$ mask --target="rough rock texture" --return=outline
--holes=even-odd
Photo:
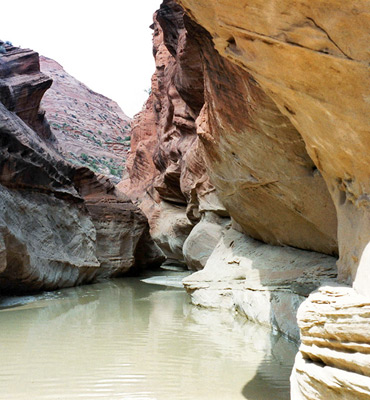
[[[80,166],[86,166],[97,172],[109,176],[114,179],[121,178],[124,165],[130,146],[130,118],[126,116],[117,104],[104,96],[93,91],[66,72],[61,65],[51,59],[40,56],[40,68],[42,72],[52,78],[53,83],[42,99],[41,105],[46,112],[46,116],[57,141],[58,148],[68,161]]]
[[[308,298],[301,306],[297,315],[302,341],[296,360],[291,379],[292,387],[291,398],[295,400],[364,399],[370,399],[370,347],[369,326],[370,304],[368,297],[358,295],[352,288],[335,286],[336,287],[325,286]]]
[[[192,230],[184,243],[182,251],[187,265],[191,270],[201,270],[205,267],[206,263],[222,236],[223,231],[225,230],[227,225],[230,225],[230,219],[221,217],[213,212],[208,211],[204,213],[203,212],[201,220]]]
[[[338,220],[338,235],[340,259],[338,266],[341,280],[354,281],[355,288],[365,294],[370,294],[368,282],[369,264],[357,269],[363,250],[370,241],[369,132],[369,111],[368,88],[370,81],[369,59],[370,55],[366,38],[369,32],[369,18],[370,4],[367,0],[359,3],[348,2],[344,4],[337,0],[307,2],[303,0],[293,4],[288,1],[243,0],[236,3],[225,0],[211,3],[205,0],[179,0],[193,18],[211,34],[216,48],[220,54],[252,75],[260,88],[273,100],[281,114],[285,116],[301,135],[309,156],[325,180],[335,206]]]
[[[335,281],[336,273],[335,258],[322,254],[285,247],[271,246],[255,240],[229,227],[225,232],[209,258],[204,269],[191,275],[183,280],[186,289],[191,295],[194,304],[206,307],[218,307],[236,310],[255,322],[271,326],[295,340],[299,340],[299,332],[296,320],[296,313],[299,306],[308,294],[317,288],[325,281]]]
[[[141,208],[148,217],[151,227],[155,225],[155,218],[161,218],[159,212],[153,212],[161,201],[183,204],[192,223],[198,223],[201,213],[213,209],[220,215],[231,215],[247,235],[272,244],[280,244],[337,255],[337,225],[335,209],[322,176],[306,151],[304,142],[299,132],[248,72],[219,55],[214,48],[209,34],[186,16],[173,0],[165,0],[155,17],[154,30],[154,52],[157,66],[152,85],[152,92],[145,109],[134,124],[132,154],[128,160],[129,182],[124,184],[132,197],[149,199],[141,202]],[[197,119],[198,138],[195,134],[194,119]]]
[[[10,83],[4,78],[2,88],[7,87],[14,97],[11,103],[5,103],[13,110],[12,104],[23,104],[24,109],[28,100],[32,106],[23,121],[20,117],[24,113],[9,111],[1,101],[0,104],[0,291],[11,293],[60,288],[120,274],[161,260],[159,253],[148,237],[148,226],[145,218],[139,210],[104,177],[96,175],[87,168],[76,168],[66,163],[54,147],[52,134],[47,136],[44,129],[36,131],[31,128],[31,122],[41,115],[36,106],[39,102],[46,78],[37,68],[38,54],[27,50],[8,48],[6,53],[0,57],[0,75],[5,76],[15,65],[18,69],[10,73]],[[31,61],[34,69],[31,74],[24,57]],[[48,126],[45,118],[37,128]],[[22,67],[26,68],[24,77]]]
[[[52,84],[52,78],[40,72],[39,58],[38,54],[31,50],[18,48],[11,46],[5,46],[7,52],[0,56],[0,101],[4,104],[6,108],[15,113],[29,126],[39,133],[39,135],[48,140],[55,140],[51,132],[49,124],[45,118],[45,112],[40,107],[41,100],[46,91]]]
[[[132,199],[139,200],[140,207],[148,218],[152,235],[170,260],[184,261],[182,247],[193,226],[200,220],[202,212],[209,211],[224,215],[226,211],[217,198],[214,187],[209,182],[202,156],[199,152],[195,121],[203,104],[203,78],[201,72],[202,66],[199,53],[195,43],[185,28],[183,19],[184,11],[172,1],[166,1],[154,18],[153,51],[157,68],[152,79],[152,91],[143,110],[133,122],[131,150],[131,154],[127,162],[128,177],[118,186],[127,192]]]

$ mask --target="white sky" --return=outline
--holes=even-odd
[[[151,45],[152,30],[148,28],[152,23],[152,15],[159,7],[161,0],[36,0],[10,0],[3,3],[1,8],[0,39],[11,41],[14,45],[32,49],[60,63],[66,71],[95,91],[100,93],[116,101],[127,115],[132,116],[140,110],[148,95],[144,91],[150,88],[151,83],[150,78],[155,69]]]

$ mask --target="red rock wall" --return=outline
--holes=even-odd
[[[197,45],[184,27],[183,10],[172,1],[166,1],[154,17],[153,34],[153,53],[155,57],[156,69],[152,79],[152,90],[144,109],[133,121],[131,154],[127,161],[128,177],[118,186],[127,192],[131,198],[139,200],[141,208],[148,217],[152,235],[165,251],[168,257],[183,262],[182,246],[193,226],[200,218],[199,209],[211,209],[217,212],[225,211],[214,196],[215,188],[210,184],[198,143],[195,121],[203,104],[203,86],[202,65]]]
[[[188,210],[187,214],[193,224],[198,222],[202,212],[211,210],[223,215],[230,215],[241,227],[246,234],[268,243],[285,245],[337,255],[337,225],[335,209],[321,173],[307,153],[302,136],[248,72],[219,55],[208,32],[191,20],[174,1],[166,0],[155,15],[153,40],[156,71],[152,83],[152,93],[144,110],[137,118],[133,130],[133,144],[132,153],[128,161],[129,180],[124,184],[136,198],[146,198],[140,205],[148,216],[153,232],[156,219],[161,218],[160,212],[152,214],[152,209],[159,209],[164,204],[177,204]]]

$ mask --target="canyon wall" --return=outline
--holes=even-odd
[[[203,104],[203,86],[202,65],[197,45],[187,33],[183,19],[183,9],[171,1],[168,6],[164,5],[154,16],[153,32],[153,53],[155,57],[156,71],[152,78],[152,89],[148,100],[141,113],[137,115],[132,125],[131,154],[126,163],[128,175],[118,186],[133,199],[139,202],[140,207],[148,218],[152,236],[162,249],[170,262],[185,263],[186,258],[190,269],[198,269],[203,267],[207,259],[220,237],[220,230],[212,236],[210,245],[206,251],[204,238],[200,237],[206,256],[199,253],[189,240],[186,253],[183,252],[184,243],[195,225],[209,213],[208,221],[217,220],[223,225],[228,224],[227,213],[215,194],[215,189],[209,180],[198,143],[195,121]]]
[[[40,71],[52,79],[52,84],[41,99],[41,106],[50,125],[51,130],[57,140],[58,149],[68,161],[76,165],[87,167],[98,173],[109,176],[111,180],[118,181],[121,177],[130,146],[130,118],[123,113],[118,104],[102,95],[93,91],[65,71],[62,66],[52,59],[40,56]]]
[[[370,294],[366,279],[369,268],[357,270],[364,249],[370,241],[369,184],[369,106],[367,90],[369,82],[369,51],[365,38],[368,33],[370,3],[366,1],[356,5],[352,3],[343,4],[334,0],[309,2],[301,1],[292,7],[291,2],[257,1],[244,0],[232,5],[229,0],[210,4],[206,1],[180,0],[182,4],[192,17],[212,35],[215,47],[222,56],[249,73],[278,109],[299,133],[314,168],[323,176],[335,206],[338,222],[339,261],[338,268],[340,279],[349,283],[353,281],[356,288],[364,294]]]
[[[0,293],[17,293],[65,287],[125,273],[160,262],[162,257],[149,236],[147,220],[125,195],[118,191],[108,178],[95,174],[87,168],[77,168],[66,162],[56,149],[56,139],[40,106],[41,98],[52,82],[50,78],[40,72],[38,54],[33,51],[6,46],[6,53],[0,56],[0,259]]]
[[[369,114],[368,87],[370,78],[369,59],[369,48],[365,39],[369,33],[369,22],[370,1],[344,4],[335,0],[307,2],[303,0],[296,3],[246,0],[232,3],[227,0],[211,3],[205,1],[179,0],[191,17],[208,31],[219,54],[251,75],[261,90],[273,101],[280,113],[286,117],[298,132],[312,162],[312,174],[322,174],[334,205],[338,223],[337,229],[339,260],[337,264],[340,282],[352,284],[355,290],[335,285],[325,286],[303,303],[297,315],[302,342],[292,376],[292,399],[327,399],[331,398],[370,399],[369,373],[367,365],[369,335],[363,327],[368,325],[369,282],[370,264],[369,259],[370,226]],[[206,109],[206,120],[210,112]],[[224,114],[224,107],[218,115]]]
[[[133,122],[131,154],[127,162],[128,176],[119,185],[137,202],[148,218],[152,236],[168,257],[169,262],[185,262],[189,269],[202,271],[186,279],[185,286],[192,296],[193,302],[199,305],[245,310],[244,314],[261,323],[274,326],[289,336],[298,340],[298,328],[294,316],[301,302],[325,280],[333,280],[336,276],[335,259],[338,249],[336,236],[337,224],[335,209],[323,177],[307,153],[303,139],[297,130],[248,72],[223,57],[215,50],[209,33],[186,15],[181,7],[171,0],[166,0],[154,16],[153,51],[157,68],[152,79],[152,91],[144,108]],[[280,323],[284,317],[278,313],[286,306],[290,323]],[[288,282],[288,270],[299,283],[295,286]],[[248,301],[260,306],[253,317]],[[266,268],[261,268],[262,263],[256,251],[265,254]],[[240,297],[243,287],[251,296]],[[303,251],[274,245],[290,245]],[[311,253],[312,249],[326,255]],[[268,243],[260,247],[257,241]],[[265,279],[270,274],[272,279]]]
[[[128,163],[128,175],[122,184],[148,217],[153,237],[171,258],[187,262],[190,268],[200,270],[183,281],[194,303],[208,307],[222,307],[235,310],[260,323],[272,325],[296,340],[301,335],[302,343],[292,376],[292,399],[370,398],[366,365],[368,334],[362,330],[369,321],[365,310],[368,305],[370,260],[369,163],[369,104],[367,90],[369,82],[368,47],[365,39],[368,35],[370,2],[342,4],[335,0],[306,2],[244,0],[237,3],[226,0],[211,3],[205,0],[165,0],[154,18],[154,53],[156,64],[151,95],[142,113],[137,116],[133,131],[133,148]],[[210,194],[212,201],[204,201]],[[298,327],[295,315],[298,309]]]

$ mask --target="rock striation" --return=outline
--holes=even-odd
[[[132,199],[138,201],[142,210],[148,218],[152,236],[162,249],[170,261],[185,263],[183,246],[194,225],[200,221],[202,213],[211,212],[222,217],[228,214],[216,196],[214,186],[210,183],[199,147],[195,121],[203,104],[203,88],[202,64],[196,43],[185,27],[183,10],[173,1],[166,1],[154,16],[153,33],[153,53],[155,57],[156,70],[152,78],[152,90],[144,109],[134,120],[132,130],[131,153],[126,164],[128,173],[127,178],[118,186],[127,192]]]
[[[106,177],[96,175],[88,168],[77,168],[66,162],[56,149],[54,137],[43,114],[38,108],[42,96],[52,81],[39,71],[37,53],[7,46],[7,52],[0,57],[0,71],[2,90],[0,108],[0,293],[15,293],[54,289],[89,282],[110,276],[115,276],[160,262],[163,258],[149,237],[146,219],[127,197],[120,193]]]
[[[311,2],[301,1],[293,5],[288,1],[277,2],[272,1],[244,0],[233,6],[226,0],[210,4],[206,1],[180,0],[179,2],[197,22],[201,24],[211,35],[216,49],[223,57],[247,72],[261,89],[274,103],[280,112],[298,132],[312,162],[312,175],[319,174],[323,176],[335,207],[338,223],[339,262],[338,267],[340,279],[348,283],[354,282],[356,289],[364,294],[369,294],[368,276],[369,266],[358,269],[362,253],[370,240],[369,207],[369,106],[367,89],[370,78],[368,63],[369,59],[369,49],[364,38],[368,36],[369,18],[369,2],[359,4],[347,3],[344,7],[340,1]]]
[[[291,378],[291,398],[295,400],[322,399],[370,399],[370,339],[368,330],[370,305],[369,298],[358,294],[351,288],[340,286],[324,286],[318,291],[310,295],[300,308],[297,316],[301,334],[301,345],[296,360]]]
[[[127,187],[131,183],[130,196],[142,197],[141,207],[162,247],[168,247],[194,269],[204,269],[187,278],[184,283],[196,304],[209,307],[216,306],[236,310],[261,323],[273,325],[296,340],[299,333],[295,317],[299,304],[298,321],[302,343],[292,378],[292,399],[369,398],[366,344],[369,336],[362,328],[368,324],[367,306],[370,272],[369,102],[367,90],[370,78],[368,45],[365,39],[369,34],[369,2],[343,4],[336,0],[309,2],[243,0],[238,2],[195,0],[165,0],[154,18],[154,52],[157,67],[151,96],[144,111],[137,119],[133,142],[137,139],[129,165]],[[163,223],[168,207],[180,208],[190,222],[189,233],[181,229],[181,239],[173,247],[176,222],[169,224]],[[205,187],[208,196],[212,195],[211,207],[204,206],[202,192]],[[221,225],[215,216],[232,219],[225,222]],[[321,286],[320,290],[307,299],[308,294]],[[338,282],[354,286],[338,288]],[[146,160],[140,170],[140,160]]]
[[[41,104],[52,131],[57,140],[58,149],[68,161],[76,165],[88,167],[94,171],[108,176],[115,181],[121,178],[125,163],[130,147],[130,127],[131,119],[123,113],[118,104],[102,95],[95,92],[66,72],[61,65],[52,59],[40,56],[40,70],[52,79],[52,85],[42,98]]]

